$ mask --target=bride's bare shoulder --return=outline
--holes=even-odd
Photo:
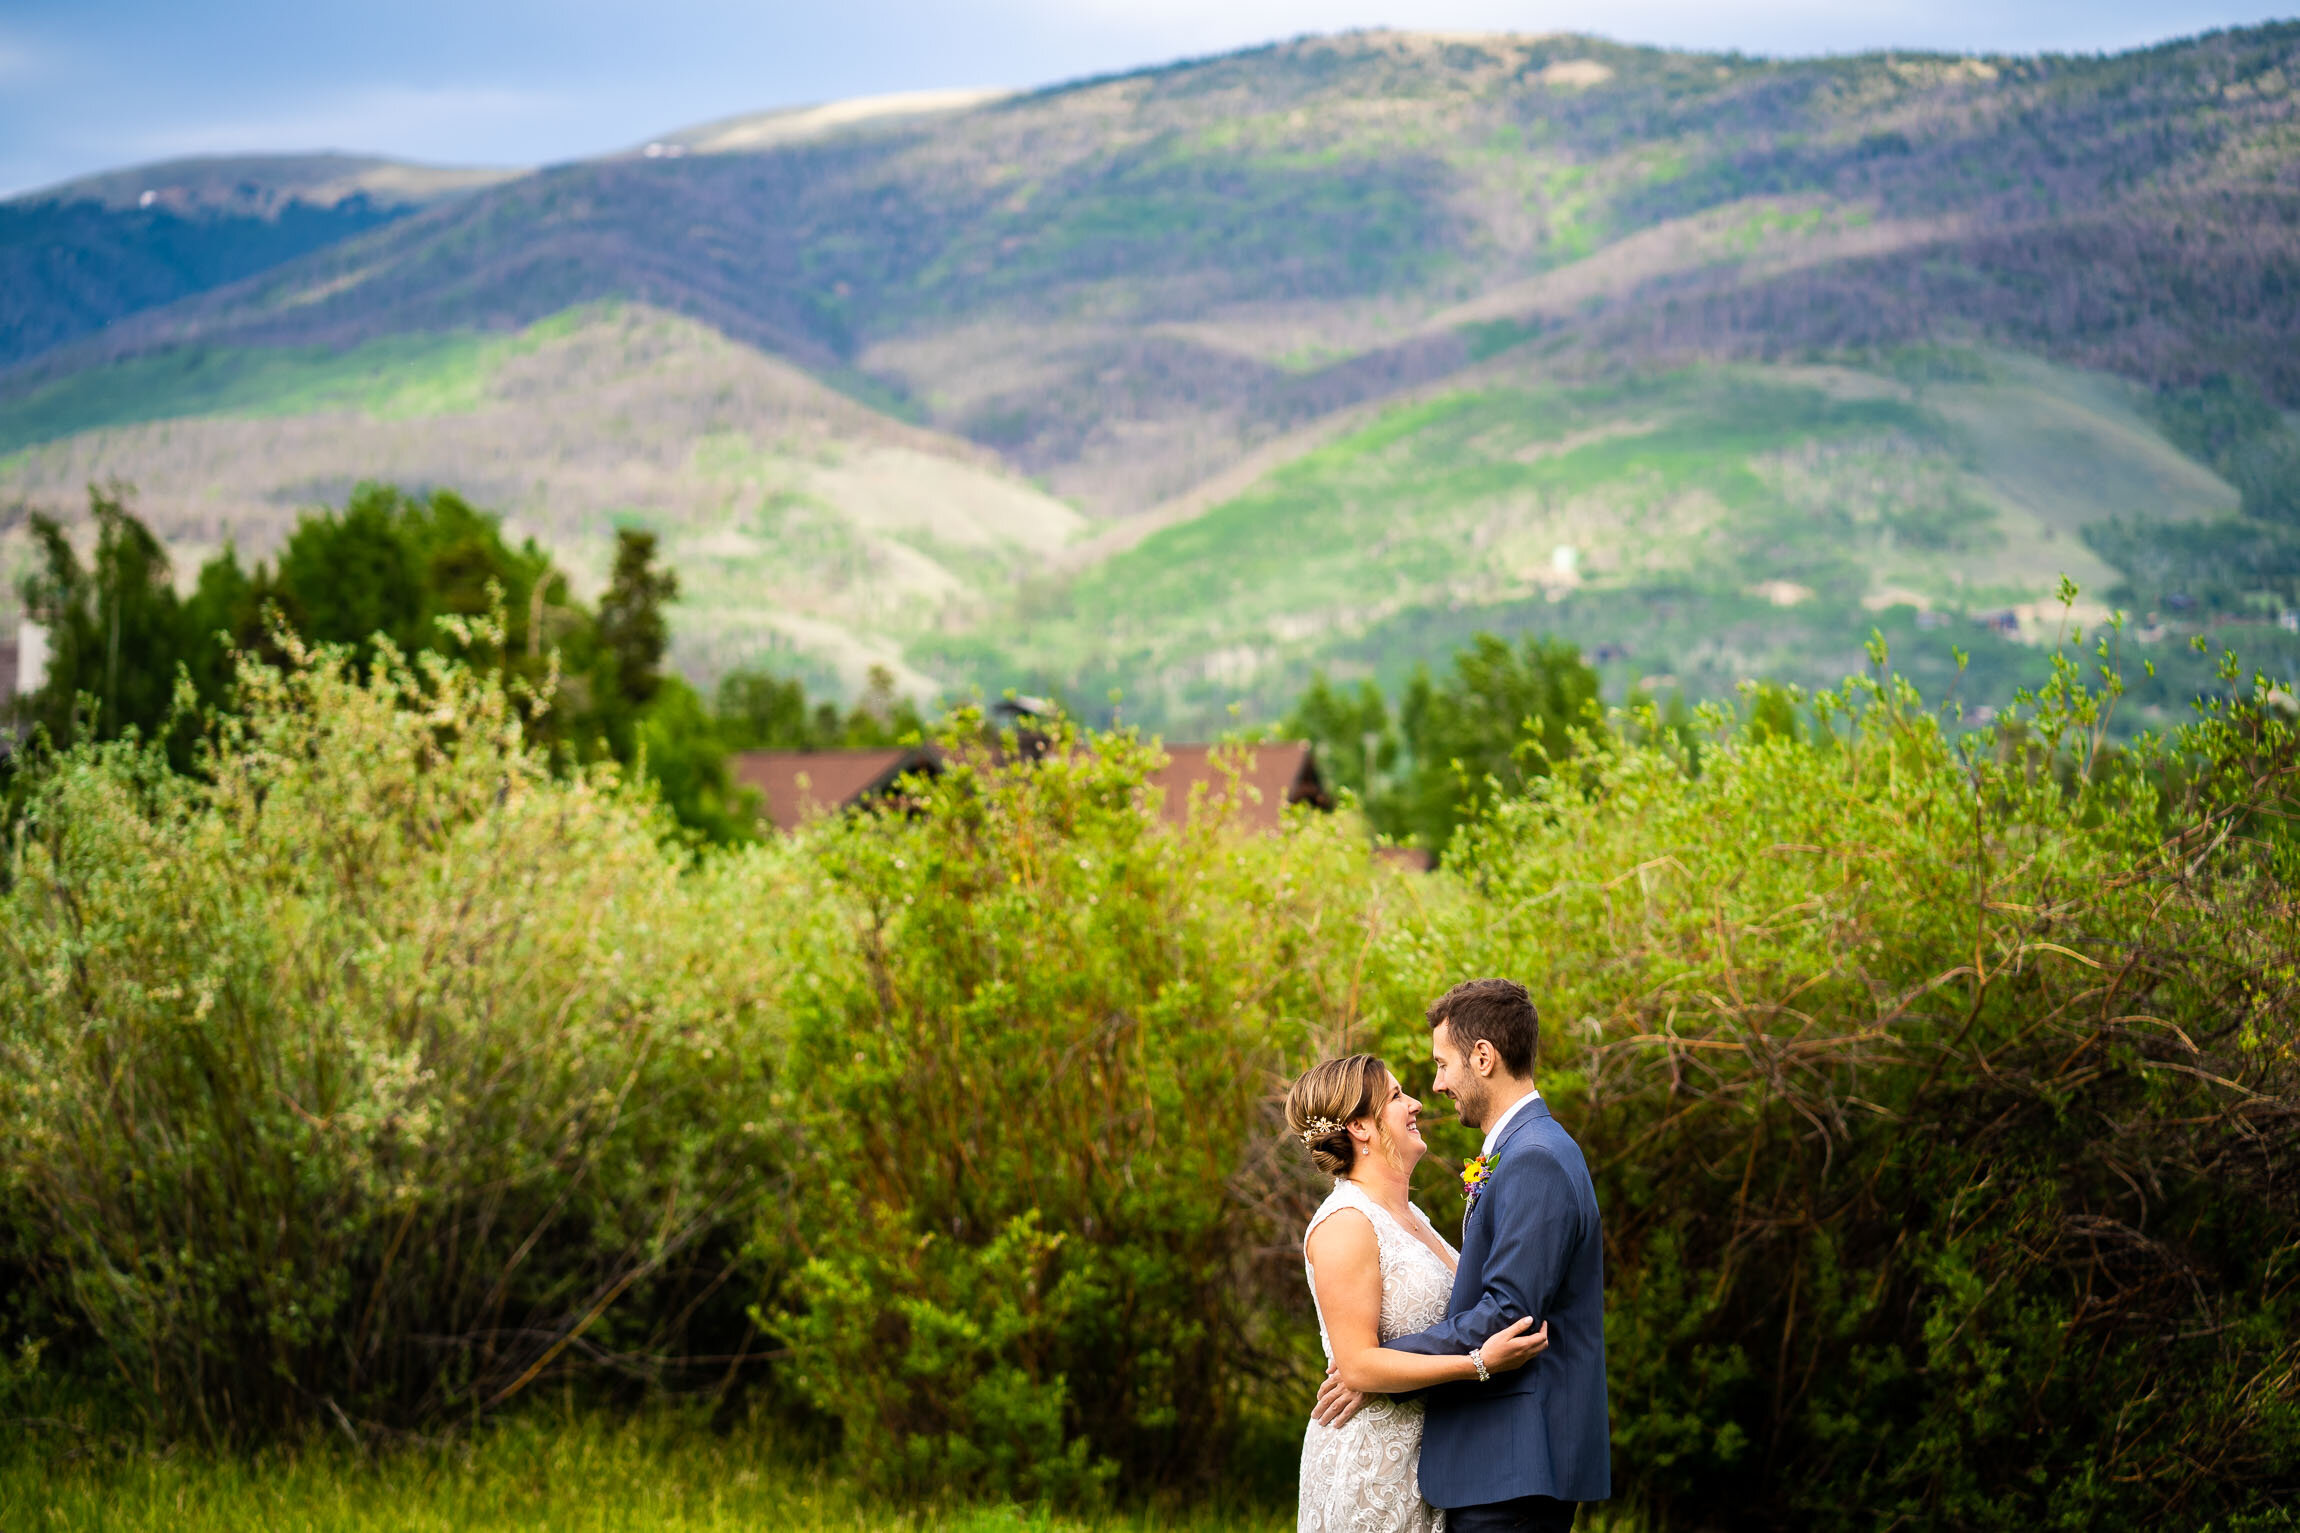
[[[1348,1262],[1370,1258],[1379,1262],[1379,1240],[1371,1218],[1362,1208],[1344,1204],[1322,1209],[1305,1234],[1305,1251],[1313,1262]]]

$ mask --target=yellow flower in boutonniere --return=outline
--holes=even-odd
[[[1467,1200],[1464,1213],[1465,1220],[1478,1201],[1491,1170],[1491,1158],[1481,1155],[1470,1159],[1465,1165],[1461,1177]]]

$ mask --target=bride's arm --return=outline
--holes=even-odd
[[[1364,1393],[1391,1394],[1477,1378],[1476,1366],[1467,1355],[1422,1355],[1383,1348],[1379,1336],[1382,1284],[1378,1241],[1369,1218],[1354,1209],[1341,1209],[1326,1217],[1311,1234],[1307,1248],[1318,1303],[1333,1351],[1336,1374],[1346,1387]],[[1518,1367],[1547,1344],[1524,1334],[1533,1323],[1524,1318],[1488,1340],[1483,1354],[1489,1373]]]

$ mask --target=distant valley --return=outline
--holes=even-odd
[[[2300,371],[2300,27],[2281,24],[2097,60],[1889,56],[1778,62],[1621,47],[1593,39],[1346,34],[1030,93],[857,103],[710,125],[608,158],[514,175],[288,158],[134,170],[0,205],[0,499],[68,509],[87,480],[125,480],[186,567],[226,538],[260,558],[308,508],[367,478],[457,487],[593,580],[613,525],[655,527],[683,578],[674,655],[697,678],[760,663],[852,689],[878,664],[920,696],[1029,685],[1177,730],[1276,715],[1314,671],[1395,681],[1479,629],[1556,631],[1585,645],[1614,685],[1714,698],[1758,674],[1819,685],[1860,666],[1872,627],[1938,685],[2010,693],[2059,621],[2043,602],[2064,572],[2086,587],[2088,621],[2118,592],[2153,633],[2234,624],[2259,659],[2285,652],[2284,477]],[[2132,548],[2253,548],[2216,585]],[[2241,443],[2183,423],[2181,400],[2229,398],[2250,410]]]

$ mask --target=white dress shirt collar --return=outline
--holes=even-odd
[[[1526,1094],[1510,1105],[1488,1129],[1480,1152],[1480,1156],[1491,1154],[1496,1143],[1506,1127],[1523,1109],[1540,1098],[1539,1089],[1529,1089]]]

